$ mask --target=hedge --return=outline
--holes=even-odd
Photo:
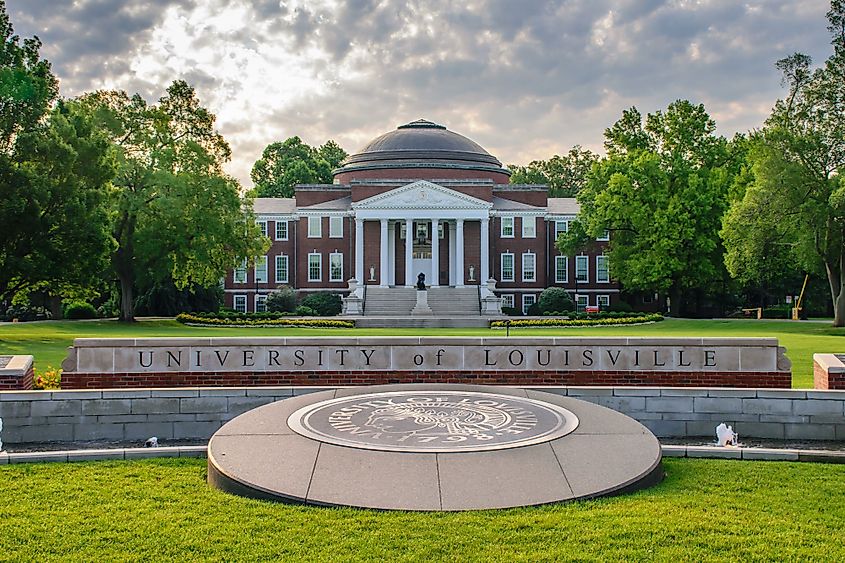
[[[193,314],[183,313],[176,317],[176,321],[185,324],[204,326],[282,326],[316,328],[354,328],[354,322],[349,320],[323,319],[281,318],[217,318],[198,316]]]
[[[614,318],[574,319],[553,318],[537,319],[521,319],[505,321],[491,321],[491,328],[504,328],[509,325],[511,328],[524,327],[573,327],[596,326],[610,326],[627,325],[651,322],[658,322],[663,320],[663,316],[659,314],[651,314],[649,315],[632,317]]]

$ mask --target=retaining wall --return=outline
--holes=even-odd
[[[271,387],[136,389],[76,391],[0,391],[0,415],[3,419],[2,441],[10,445],[28,442],[60,441],[141,441],[155,435],[165,442],[171,439],[207,439],[226,421],[252,408],[299,394],[322,390],[326,387]],[[845,440],[845,391],[645,387],[562,387],[524,386],[534,389],[575,397],[609,407],[629,415],[646,425],[659,437],[714,436],[714,427],[722,421],[732,425],[741,438],[761,438],[807,440]]]
[[[814,386],[817,389],[830,390],[841,390],[845,389],[845,354],[814,354]]]

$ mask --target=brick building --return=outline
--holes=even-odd
[[[408,314],[413,306],[413,288],[422,273],[425,277],[434,313],[482,312],[485,303],[526,311],[545,287],[558,286],[570,290],[579,307],[612,305],[618,298],[619,286],[610,279],[603,240],[597,241],[574,256],[562,256],[553,246],[557,237],[577,215],[579,208],[574,198],[549,198],[547,186],[508,184],[510,172],[493,156],[471,140],[426,120],[417,120],[377,138],[335,170],[333,185],[297,185],[294,198],[256,198],[255,216],[272,244],[266,255],[257,259],[254,269],[245,265],[229,273],[225,279],[226,305],[242,311],[262,310],[265,296],[280,285],[289,285],[302,292],[331,290],[359,297],[364,314]]]

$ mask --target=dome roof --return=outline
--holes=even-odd
[[[472,140],[449,130],[444,126],[422,119],[418,119],[374,139],[357,153],[350,156],[345,160],[340,168],[334,171],[335,175],[370,170],[421,168],[472,170],[483,172],[510,175],[509,171],[502,167],[501,162]],[[397,178],[405,177],[398,173]]]

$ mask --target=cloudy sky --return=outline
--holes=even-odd
[[[249,171],[266,144],[297,134],[312,145],[334,139],[350,152],[401,123],[422,117],[439,122],[479,143],[504,162],[521,164],[568,150],[574,143],[600,151],[604,130],[618,118],[623,108],[635,105],[645,114],[681,97],[704,103],[725,136],[758,127],[782,91],[773,62],[798,50],[822,62],[830,52],[825,16],[830,4],[822,0],[563,0],[559,1],[509,0],[350,0],[7,0],[7,7],[18,35],[38,35],[44,43],[42,54],[52,62],[65,97],[100,88],[120,88],[156,100],[171,81],[181,78],[195,85],[204,104],[218,115],[218,126],[234,148],[229,171],[250,186]]]

